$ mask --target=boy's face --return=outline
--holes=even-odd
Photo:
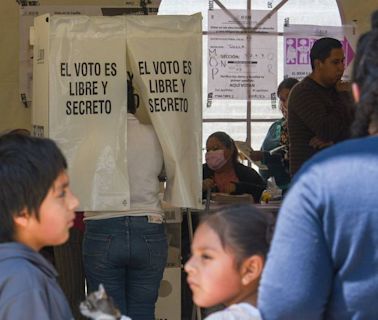
[[[67,174],[64,170],[57,178],[49,190],[40,207],[39,212],[39,220],[33,215],[27,214],[25,219],[27,219],[23,227],[18,229],[18,240],[28,246],[37,251],[38,251],[43,247],[49,245],[59,245],[68,240],[69,234],[69,229],[73,226],[73,222],[75,215],[74,210],[79,205],[79,201],[72,193],[69,187],[69,179]]]

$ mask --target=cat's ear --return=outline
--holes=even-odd
[[[107,295],[104,287],[100,282],[98,292],[98,297],[99,299],[103,298],[101,299],[106,299],[107,297]]]

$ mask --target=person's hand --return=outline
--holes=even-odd
[[[235,192],[236,191],[236,187],[235,183],[231,182],[226,185],[224,190],[226,194],[227,193],[230,194]]]
[[[327,141],[321,140],[321,139],[317,137],[314,137],[310,140],[309,145],[315,149],[322,149],[329,146],[333,144],[333,142],[331,141]]]
[[[254,151],[252,150],[249,155],[251,159],[251,160],[256,161],[262,161],[263,159],[263,152],[261,151]]]
[[[215,183],[213,179],[209,178],[205,179],[204,178],[202,185],[202,189],[205,191],[209,189],[213,189],[211,188],[215,187]]]
[[[348,81],[341,81],[341,80],[336,83],[336,90],[339,91],[345,91],[350,92],[352,91],[351,87],[351,83]]]

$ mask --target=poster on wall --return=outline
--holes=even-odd
[[[304,25],[289,25],[284,27],[284,77],[293,77],[299,80],[302,79],[312,72],[310,57],[310,51],[313,44],[317,39],[324,37],[331,37],[337,39],[342,42],[345,58],[345,70],[342,80],[346,82],[350,80],[354,56],[355,54],[355,47],[358,36],[354,26],[348,25],[337,27],[339,26],[326,26]]]
[[[43,14],[60,15],[75,15],[98,16],[106,16],[127,15],[131,14],[136,15],[157,15],[161,0],[151,0],[147,1],[133,0],[127,0],[123,6],[100,6],[92,5],[88,6],[80,5],[67,6],[49,5],[24,5],[20,6],[19,15],[19,32],[20,36],[19,41],[19,85],[20,99],[26,107],[30,107],[32,99],[33,57],[33,50],[29,40],[29,30],[33,23],[34,18]]]
[[[42,121],[48,128],[48,136],[55,140],[67,158],[72,189],[81,201],[79,210],[100,211],[114,210],[121,211],[130,207],[130,201],[127,171],[126,128],[127,111],[126,70],[126,41],[124,17],[96,17],[80,16],[47,15],[36,18],[35,26],[35,43],[34,52],[37,58],[34,62],[35,77],[34,82],[34,97],[37,101],[40,95],[45,95],[48,101],[41,112],[37,112],[41,105],[33,105],[33,126],[41,123],[39,116],[48,121]],[[40,41],[44,36],[46,41]]]
[[[270,11],[263,10],[250,11],[242,10],[210,10],[208,14],[208,55],[207,59],[208,77],[208,100],[215,99],[248,100],[275,100],[275,93],[277,82],[277,18],[276,13],[255,29],[257,25]]]
[[[128,75],[140,97],[140,106],[145,108],[162,146],[167,180],[164,200],[176,207],[202,209],[202,157],[201,153],[202,133],[202,20],[201,13],[190,16],[152,16],[148,17],[138,16],[128,16],[126,20],[127,38],[127,53]]]

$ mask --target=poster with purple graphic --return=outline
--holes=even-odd
[[[284,26],[284,77],[293,77],[300,80],[312,72],[310,57],[310,51],[313,44],[317,39],[324,37],[330,37],[338,39],[342,42],[345,56],[345,71],[342,80],[345,81],[349,81],[350,79],[352,68],[352,64],[355,53],[355,45],[358,38],[357,33],[354,26],[348,25],[338,27],[334,26],[295,25],[294,25]]]

